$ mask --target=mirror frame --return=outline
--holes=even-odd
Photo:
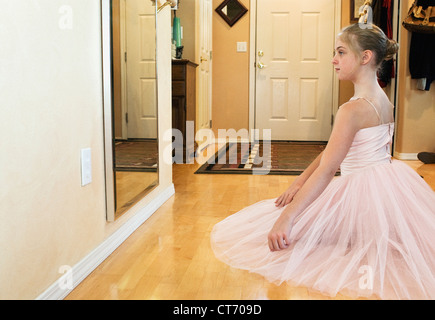
[[[116,195],[114,162],[115,160],[115,154],[113,134],[114,130],[113,125],[113,75],[112,60],[113,56],[112,49],[112,11],[111,6],[112,0],[101,0],[101,21],[102,59],[102,86],[104,141],[105,167],[106,203],[106,220],[109,222],[114,222],[118,216],[116,210]],[[145,189],[142,198],[131,204],[130,208],[126,209],[123,213],[132,207],[136,203],[142,199],[159,185],[160,177],[160,171],[158,167],[157,172],[157,183]],[[158,119],[158,85],[156,82],[156,113]],[[155,9],[156,23],[155,21],[157,31],[157,8]],[[156,53],[156,78],[158,74],[157,69],[157,50]],[[159,137],[159,129],[157,123],[157,140]],[[157,34],[155,40],[157,43]],[[153,5],[156,6],[154,1]]]
[[[217,7],[215,11],[224,19],[231,28],[242,16],[244,16],[248,11],[248,9],[241,3],[237,0],[225,0]],[[239,6],[240,10],[240,12],[232,19],[231,19],[222,11],[230,2],[234,2]]]
[[[103,77],[102,81],[103,91],[103,115],[104,137],[105,170],[106,200],[106,220],[112,223],[115,219],[115,195],[114,180],[113,163],[112,126],[112,70],[111,61],[112,57],[111,32],[111,0],[101,0],[102,46],[102,69]]]

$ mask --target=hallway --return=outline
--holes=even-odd
[[[176,194],[169,200],[129,238],[65,299],[70,300],[107,299],[133,300],[198,300],[202,299],[219,300],[228,299],[232,300],[265,299],[275,300],[284,299],[330,299],[329,297],[316,293],[310,292],[305,288],[297,288],[284,284],[278,286],[269,283],[258,275],[230,268],[216,259],[210,249],[209,234],[214,224],[248,205],[264,199],[273,198],[280,194],[293,180],[294,176],[213,175],[194,175],[199,164],[173,166],[173,178]],[[435,191],[435,165],[424,165],[418,161],[407,161],[431,186]],[[346,296],[339,295],[333,299],[346,299]]]

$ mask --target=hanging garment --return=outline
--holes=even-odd
[[[394,4],[393,0],[373,0],[373,23],[382,29],[388,38],[391,39],[393,38],[392,20]],[[391,81],[395,76],[394,60],[391,60],[383,62],[378,72],[378,81],[381,87],[386,87]]]
[[[425,79],[426,84],[423,90],[430,91],[431,81],[435,80],[435,34],[425,34],[412,32],[409,59],[409,66],[412,79]],[[427,6],[435,6],[435,0],[418,0],[417,5],[427,8]]]

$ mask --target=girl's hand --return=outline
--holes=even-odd
[[[294,197],[301,187],[298,185],[293,183],[281,196],[279,196],[275,202],[275,205],[278,207],[283,207],[290,203],[293,199]]]
[[[274,252],[275,251],[279,251],[288,248],[290,244],[290,235],[292,227],[293,227],[294,219],[284,212],[283,212],[274,225],[269,233],[268,238],[268,242],[270,251]]]

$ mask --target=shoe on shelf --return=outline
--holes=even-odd
[[[434,164],[435,162],[435,153],[431,152],[420,152],[419,154],[418,152],[417,158],[421,161],[426,164]]]

